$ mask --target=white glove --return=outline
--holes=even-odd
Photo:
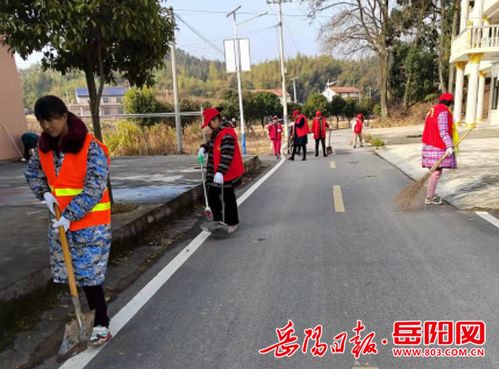
[[[213,183],[221,185],[224,183],[224,177],[222,173],[218,172],[217,172],[214,177]]]
[[[454,149],[452,147],[448,147],[450,148],[447,148],[445,153],[446,153],[447,156],[449,156],[453,154],[454,153]]]
[[[59,231],[59,227],[63,227],[65,232],[67,232],[69,230],[70,226],[70,221],[64,217],[63,216],[58,220],[53,220],[53,225],[52,227],[56,230],[57,234]]]
[[[55,207],[56,203],[58,205],[57,199],[55,198],[51,192],[45,192],[43,195],[43,197],[46,203],[46,205],[50,212],[55,216]]]

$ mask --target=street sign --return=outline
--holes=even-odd
[[[234,39],[224,40],[224,48],[226,69],[227,73],[236,73],[236,53],[235,46],[236,44]],[[238,39],[239,43],[240,71],[251,71],[250,46],[249,39],[242,39]]]

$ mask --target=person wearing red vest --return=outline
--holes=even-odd
[[[272,143],[273,151],[274,155],[278,161],[280,159],[281,151],[282,129],[282,125],[279,121],[277,116],[274,115],[271,123],[267,125],[268,135]]]
[[[442,199],[435,195],[437,184],[441,177],[444,168],[453,169],[457,168],[457,162],[454,153],[453,140],[454,130],[453,117],[449,107],[453,104],[454,99],[453,95],[449,93],[443,93],[439,99],[439,103],[432,107],[426,116],[425,125],[422,137],[423,148],[422,149],[422,166],[425,168],[431,168],[441,157],[446,156],[436,171],[431,176],[429,180],[427,190],[426,205],[439,205],[443,203]]]
[[[309,129],[308,122],[306,116],[302,114],[299,110],[295,110],[292,115],[292,118],[295,120],[293,133],[294,141],[293,151],[292,156],[288,159],[294,161],[294,159],[298,149],[299,148],[303,150],[303,155],[302,160],[305,161],[306,159],[306,146],[308,141],[308,137]]]
[[[241,182],[242,177],[244,173],[244,165],[236,133],[232,126],[222,121],[219,110],[213,108],[208,108],[203,111],[203,129],[208,127],[211,131],[210,140],[201,146],[198,152],[198,160],[204,164],[206,154],[208,156],[206,181],[208,186],[208,202],[213,214],[213,220],[216,225],[220,224],[224,227],[226,226],[228,233],[234,233],[238,228],[239,220],[237,202],[235,194],[235,189]],[[209,229],[217,229],[214,225]],[[221,195],[224,199],[222,204]]]
[[[363,147],[362,133],[364,121],[364,117],[361,113],[357,115],[356,120],[352,128],[353,134],[353,141],[354,145],[353,148],[357,148],[357,142],[361,143],[360,144],[360,147]]]
[[[49,211],[49,218],[52,224],[49,228],[49,243],[51,272],[55,283],[67,283],[67,275],[58,234],[59,227],[65,228],[77,284],[82,287],[91,310],[95,310],[95,325],[89,343],[93,345],[103,344],[111,338],[107,308],[103,287],[111,245],[111,207],[107,186],[110,160],[107,147],[89,133],[84,123],[75,115],[69,112],[63,101],[55,96],[45,96],[37,100],[33,111],[43,130],[36,149],[28,164],[25,174],[28,183],[37,198],[45,201]],[[55,208],[56,204],[63,211],[60,220],[55,220]]]
[[[325,157],[327,156],[325,142],[326,132],[329,127],[325,117],[322,114],[320,110],[316,110],[316,116],[313,120],[312,127],[312,131],[314,136],[315,142],[315,156],[318,157],[319,155],[319,143],[323,144],[322,145],[323,155]]]

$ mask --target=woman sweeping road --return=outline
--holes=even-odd
[[[449,107],[453,104],[454,96],[449,93],[445,93],[440,96],[438,104],[431,108],[426,117],[422,140],[423,144],[422,153],[422,166],[425,168],[430,168],[441,158],[445,155],[447,155],[438,168],[430,177],[428,183],[425,205],[439,205],[443,203],[442,199],[435,195],[437,185],[441,177],[444,168],[451,169],[457,168],[457,162],[454,153],[453,139],[454,135],[454,130],[453,117]]]
[[[51,272],[55,283],[67,283],[67,274],[58,233],[58,228],[63,227],[66,232],[72,259],[77,284],[82,287],[91,310],[95,310],[94,328],[89,343],[93,345],[103,344],[111,338],[107,308],[103,288],[111,244],[111,218],[109,197],[106,184],[109,170],[109,155],[106,147],[89,133],[84,123],[76,116],[69,112],[63,101],[55,96],[44,96],[35,103],[35,115],[43,130],[38,146],[28,164],[25,175],[29,185],[37,198],[45,201],[49,211],[49,243]],[[60,207],[63,216],[57,221],[55,217],[56,206]]]
[[[242,177],[244,173],[244,165],[237,138],[236,133],[232,127],[221,120],[220,112],[214,108],[208,108],[203,111],[203,123],[202,128],[210,127],[211,132],[211,136],[207,143],[201,146],[198,152],[198,160],[204,164],[205,156],[208,155],[206,180],[208,187],[208,200],[213,216],[213,223],[206,227],[209,230],[226,229],[228,233],[232,233],[236,231],[239,223],[237,202],[235,194],[235,189],[241,182]]]

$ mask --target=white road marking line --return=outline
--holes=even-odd
[[[203,230],[198,236],[194,239],[152,279],[111,319],[110,330],[115,338],[120,331],[139,311],[172,276],[193,254],[206,240],[212,234]],[[106,345],[96,348],[90,348],[67,360],[59,369],[83,369]],[[285,160],[284,155],[280,162],[238,198],[238,206],[243,203],[271,176],[284,164]]]
[[[481,211],[476,211],[475,213],[482,218],[486,220],[490,223],[494,225],[495,227],[499,228],[499,219],[498,219],[492,215],[487,212]]]
[[[345,212],[345,208],[341,189],[341,186],[337,185],[333,185],[333,189],[334,207],[336,212]]]
[[[335,161],[330,161],[330,167],[331,169],[335,169],[336,168],[336,164]]]

